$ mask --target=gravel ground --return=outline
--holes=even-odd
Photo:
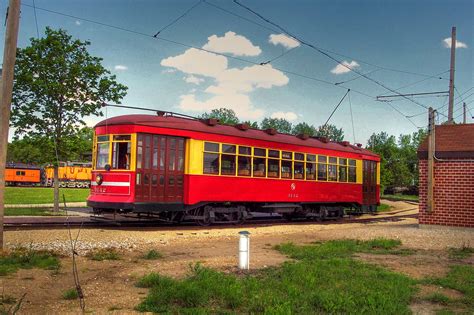
[[[474,246],[474,229],[458,229],[436,228],[429,229],[419,228],[417,219],[411,218],[400,218],[400,220],[386,222],[354,223],[340,223],[336,222],[323,224],[313,223],[303,223],[284,225],[244,227],[251,233],[251,239],[266,239],[270,243],[290,240],[296,242],[349,238],[370,239],[380,237],[400,239],[405,247],[424,249],[444,249],[448,247],[460,247],[464,245]],[[173,229],[160,230],[160,228],[143,230],[81,229],[77,244],[78,253],[83,254],[95,248],[114,248],[131,251],[156,246],[169,246],[197,241],[201,242],[221,240],[225,241],[237,238],[241,227],[230,227],[226,226],[209,228],[185,227]],[[5,238],[7,247],[28,246],[37,249],[48,249],[66,253],[70,250],[69,235],[67,230],[34,230],[32,231],[7,231]],[[376,216],[364,215],[362,219],[367,217],[378,218],[387,217],[391,218],[416,213],[416,206],[400,201],[388,202],[393,208],[389,213]],[[72,234],[75,238],[79,230],[73,228]]]

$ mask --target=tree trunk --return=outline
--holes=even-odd
[[[55,165],[54,168],[54,212],[59,212],[59,165]]]

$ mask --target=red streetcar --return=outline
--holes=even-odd
[[[331,142],[324,138],[309,137],[305,135],[296,136],[278,133],[273,129],[264,130],[250,129],[245,123],[232,126],[219,124],[215,119],[201,120],[187,118],[160,112],[160,115],[127,115],[110,118],[97,124],[95,130],[91,194],[88,199],[88,204],[97,213],[110,211],[121,212],[148,213],[169,221],[194,220],[201,224],[208,224],[216,222],[241,222],[250,216],[251,211],[280,213],[286,217],[302,216],[320,218],[342,216],[346,207],[354,207],[362,211],[374,211],[379,203],[380,159],[376,154],[347,142]]]

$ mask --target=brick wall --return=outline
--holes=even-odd
[[[436,161],[434,168],[435,187],[434,188],[434,210],[430,213],[426,212],[427,190],[427,160],[419,160],[419,167],[420,176],[419,187],[420,200],[419,207],[419,224],[425,224],[442,225],[462,227],[474,227],[474,161]]]

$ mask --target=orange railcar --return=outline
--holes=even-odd
[[[37,185],[41,184],[41,170],[39,167],[23,166],[18,165],[18,166],[7,166],[5,172],[5,182],[7,186],[26,185]]]

